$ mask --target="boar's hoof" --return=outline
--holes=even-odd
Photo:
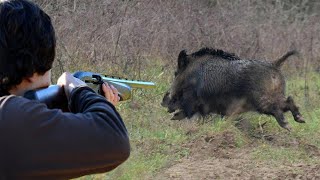
[[[305,123],[305,122],[304,118],[300,115],[296,115],[294,118],[295,121],[301,123]]]
[[[173,117],[172,116],[171,120],[180,120],[185,118],[186,116],[184,112],[182,111],[178,111],[180,112],[175,113]]]
[[[281,124],[281,127],[289,131],[290,132],[291,132],[291,128],[289,124],[287,123],[283,123],[285,124]]]

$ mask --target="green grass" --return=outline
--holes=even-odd
[[[296,123],[290,113],[286,113],[286,117],[292,127],[293,131],[289,133],[278,125],[275,119],[272,117],[255,113],[245,113],[240,116],[248,121],[251,128],[246,131],[239,130],[235,125],[238,121],[231,118],[221,120],[220,116],[211,116],[199,121],[170,121],[171,115],[167,113],[165,108],[160,105],[164,93],[168,89],[172,79],[173,68],[163,71],[163,66],[159,61],[147,64],[146,70],[139,74],[140,79],[156,82],[157,87],[153,89],[141,90],[134,90],[133,99],[129,101],[121,103],[117,107],[125,122],[130,136],[132,150],[130,158],[124,163],[110,173],[86,176],[77,179],[117,179],[122,180],[149,179],[157,173],[173,164],[181,158],[189,155],[189,149],[183,147],[182,145],[194,139],[200,138],[204,135],[209,135],[220,134],[226,131],[230,131],[234,134],[236,143],[236,148],[243,148],[255,141],[255,146],[254,150],[251,154],[253,160],[276,164],[279,163],[296,163],[301,162],[316,163],[320,163],[320,159],[314,159],[307,154],[308,146],[320,148],[320,108],[318,104],[320,103],[320,74],[314,73],[309,73],[307,97],[305,94],[305,81],[302,75],[292,75],[287,78],[287,95],[292,95],[296,103],[300,105],[301,112],[307,123],[303,124]],[[276,141],[270,141],[253,137],[257,134],[262,133],[259,125],[265,122],[267,122],[263,129],[263,133],[275,137]],[[193,132],[190,136],[187,134]]]
[[[304,163],[314,163],[314,159],[309,157],[309,156],[305,151],[303,148],[293,149],[294,148],[280,147],[275,147],[271,145],[267,144],[263,144],[255,149],[252,153],[252,159],[254,160],[266,162],[273,165],[277,164],[281,164]]]

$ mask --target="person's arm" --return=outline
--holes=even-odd
[[[20,97],[12,97],[8,99],[5,106],[1,109],[5,112],[2,118],[8,121],[5,129],[6,145],[4,152],[8,153],[6,157],[6,171],[15,178],[34,178],[39,177],[40,179],[57,178],[73,178],[88,174],[105,172],[113,169],[129,158],[130,150],[129,140],[124,123],[112,104],[107,101],[104,97],[96,94],[89,87],[79,87],[72,90],[70,97],[70,110],[74,113],[64,113],[60,110],[50,110],[43,104],[25,99]]]

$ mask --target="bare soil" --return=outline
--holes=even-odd
[[[251,153],[258,146],[254,141],[240,148],[236,146],[236,142],[235,135],[231,132],[227,131],[220,134],[214,135],[207,135],[183,145],[183,148],[189,149],[189,154],[161,171],[157,176],[152,178],[160,180],[165,179],[183,180],[188,179],[206,180],[207,179],[239,179],[243,180],[248,179],[305,179],[315,180],[320,179],[320,164],[312,163],[294,163],[292,164],[287,162],[279,164],[266,160],[262,161],[254,158]],[[303,147],[308,156],[318,160],[320,159],[320,151],[318,147],[312,145],[304,144],[304,142],[299,140],[289,140],[279,135],[265,136],[265,141],[275,146],[284,147],[290,147],[294,148]]]

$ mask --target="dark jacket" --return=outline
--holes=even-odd
[[[129,140],[125,126],[120,116],[112,104],[103,97],[94,93],[94,91],[87,87],[81,87],[73,90],[70,96],[69,107],[72,113],[64,112],[58,109],[48,109],[46,105],[38,102],[26,99],[22,97],[12,95],[0,97],[0,179],[64,179],[73,178],[88,174],[105,172],[114,169],[128,158],[130,153],[130,149]]]

